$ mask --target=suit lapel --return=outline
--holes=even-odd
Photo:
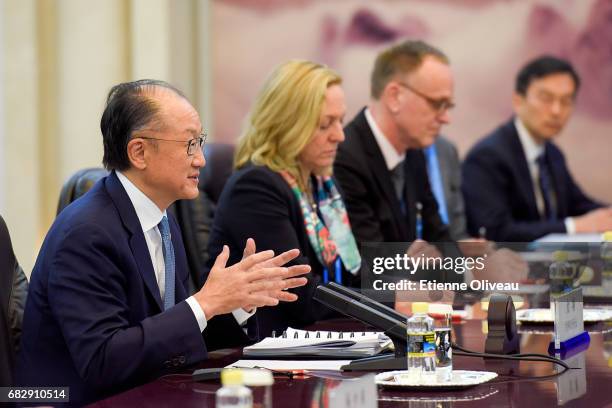
[[[405,193],[406,209],[408,216],[407,226],[408,240],[416,239],[416,211],[417,201],[422,201],[422,186],[418,183],[423,181],[422,178],[428,178],[425,161],[424,154],[421,149],[410,149],[406,152],[405,165],[405,176],[406,184]],[[421,163],[425,167],[419,168]]]
[[[384,158],[382,152],[368,123],[365,116],[364,110],[356,117],[356,123],[358,127],[361,141],[365,151],[371,159],[369,165],[373,172],[375,181],[382,193],[381,195],[387,202],[392,211],[395,220],[394,225],[399,229],[398,234],[403,239],[407,234],[406,219],[401,210],[399,201],[396,196],[395,189],[392,183],[390,171],[388,169]],[[404,167],[406,163],[404,160]]]
[[[514,124],[514,118],[508,123],[506,125],[506,131],[503,133],[510,151],[510,156],[516,163],[516,167],[518,174],[519,186],[521,194],[525,199],[528,204],[530,215],[533,219],[540,219],[540,214],[537,205],[535,195],[535,189],[524,151],[520,141],[519,136]],[[515,198],[511,199],[516,200]]]
[[[118,211],[124,226],[128,230],[131,235],[129,240],[131,249],[137,264],[140,273],[150,294],[155,301],[160,312],[163,308],[160,293],[150,255],[146,243],[142,229],[134,208],[125,190],[121,184],[114,171],[106,178],[105,184],[106,188]]]

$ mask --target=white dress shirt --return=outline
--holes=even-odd
[[[540,215],[545,214],[545,205],[540,186],[539,177],[539,168],[537,162],[538,157],[544,153],[544,145],[536,142],[520,119],[516,116],[514,123],[525,155],[532,181],[536,203]],[[567,233],[571,234],[575,233],[575,228],[574,221],[571,217],[567,217],[564,221]]]
[[[140,190],[124,175],[120,172],[116,171],[119,180],[123,186],[135,210],[137,216],[141,225],[154,270],[156,278],[160,291],[161,299],[164,299],[165,283],[165,265],[163,254],[161,234],[158,227],[163,217],[167,215],[166,211],[162,212],[157,205]],[[207,327],[207,320],[204,312],[195,298],[191,296],[185,300],[193,312],[201,332]],[[232,312],[238,324],[243,325],[255,312],[247,313],[242,309],[238,309]]]
[[[366,108],[364,113],[367,121],[370,127],[379,147],[380,148],[387,166],[388,170],[392,171],[396,166],[404,160],[406,155],[404,151],[401,155],[397,151],[389,141],[377,124],[368,108]]]

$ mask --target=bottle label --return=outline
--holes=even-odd
[[[415,333],[407,332],[407,351],[409,357],[435,357],[435,332]]]

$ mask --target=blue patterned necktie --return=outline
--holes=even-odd
[[[545,153],[543,153],[537,157],[536,161],[538,165],[539,177],[539,182],[543,200],[545,208],[545,219],[552,221],[556,220],[556,211],[554,207],[553,194],[554,194],[552,184],[550,173],[547,166]]]
[[[437,154],[436,146],[434,144],[424,149],[427,162],[427,168],[428,176],[432,191],[437,201],[439,214],[443,223],[447,225],[449,224],[449,220],[445,197],[443,185]]]
[[[175,305],[175,256],[170,233],[170,229],[167,216],[164,216],[158,226],[161,235],[165,268],[165,290],[163,302],[164,304],[164,311]]]

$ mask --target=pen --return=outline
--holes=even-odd
[[[288,376],[290,380],[291,379],[298,377],[299,378],[306,378],[309,371],[305,370],[290,370],[286,371],[276,370],[271,370],[275,375],[279,375]]]
[[[290,378],[288,379],[292,379],[295,377],[301,377],[301,378],[305,377],[305,376],[310,373],[306,370],[302,369],[280,370],[282,369],[267,369],[272,372],[273,375],[286,376]],[[268,368],[256,366],[252,368],[259,369],[266,369]]]
[[[422,211],[423,207],[421,202],[417,202],[416,205],[416,239],[420,239],[419,240],[423,239],[423,228]]]

